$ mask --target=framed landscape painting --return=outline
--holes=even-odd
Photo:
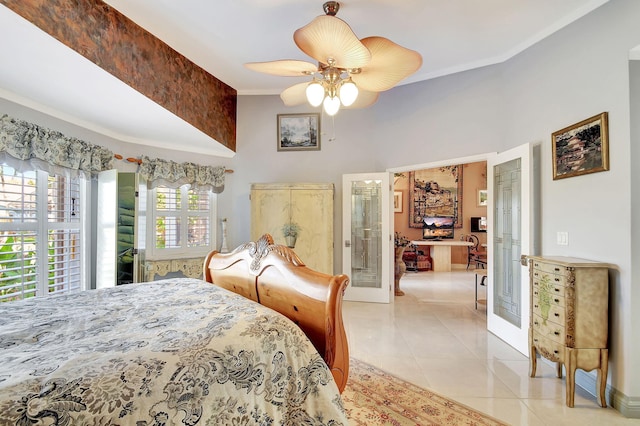
[[[553,175],[554,180],[592,173],[609,170],[608,119],[608,113],[604,112],[600,114],[555,132],[552,135]]]
[[[278,135],[277,148],[278,151],[303,151],[320,150],[320,114],[316,113],[305,113],[301,114],[277,114]]]

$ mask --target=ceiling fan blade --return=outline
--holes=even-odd
[[[360,68],[368,64],[371,59],[371,54],[367,48],[357,37],[347,23],[333,16],[322,15],[317,17],[307,25],[295,31],[294,36],[295,43],[302,51],[322,64],[329,65],[330,59],[336,62],[332,65],[342,68]]]
[[[377,102],[379,97],[379,93],[370,91],[363,90],[359,90],[357,99],[353,104],[348,107],[343,106],[340,108],[351,109],[356,109],[365,108],[370,106]]]
[[[281,98],[285,105],[286,106],[294,106],[303,104],[307,102],[306,89],[310,82],[304,82],[292,86],[284,90],[280,95]]]
[[[309,62],[297,60],[276,60],[278,61],[260,62],[253,62],[244,64],[245,67],[251,70],[263,73],[280,76],[299,76],[310,75],[318,71],[317,65]]]
[[[378,92],[387,90],[392,88],[402,80],[417,71],[422,64],[422,57],[418,52],[405,48],[385,38],[373,36],[362,39],[362,43],[371,51],[372,58],[368,65],[362,68],[361,72],[357,74],[352,74],[352,78],[358,87],[366,90]]]

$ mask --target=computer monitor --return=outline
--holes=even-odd
[[[454,224],[455,220],[453,217],[443,216],[429,216],[423,218],[424,225],[423,228],[423,240],[431,240],[454,239]]]

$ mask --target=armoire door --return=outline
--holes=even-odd
[[[307,266],[317,271],[333,275],[333,206],[334,188],[333,184],[318,183],[300,184],[275,183],[273,184],[253,184],[251,188],[251,238],[254,242],[266,233],[271,234],[277,244],[288,245],[291,241],[287,241],[283,232],[284,225],[293,223],[299,226],[299,232],[292,248]]]

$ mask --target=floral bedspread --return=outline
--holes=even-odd
[[[230,425],[348,425],[338,390],[324,361],[300,329],[284,316],[235,294],[200,280],[180,278],[0,304],[0,425],[7,425]]]

